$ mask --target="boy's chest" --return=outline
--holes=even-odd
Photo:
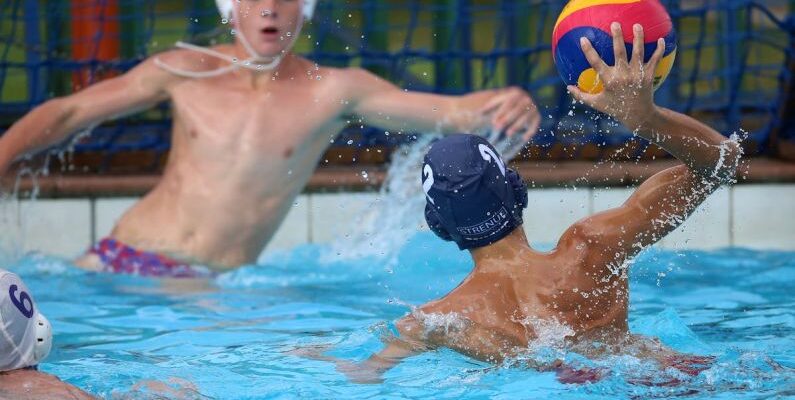
[[[186,139],[199,143],[209,144],[217,148],[232,147],[255,148],[258,152],[272,148],[293,148],[304,144],[322,132],[333,131],[336,126],[341,109],[340,102],[332,102],[327,99],[321,99],[317,91],[310,88],[297,88],[293,90],[280,86],[264,91],[253,91],[206,84],[193,84],[174,91],[172,97],[174,114],[187,135]]]

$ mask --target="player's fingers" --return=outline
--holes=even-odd
[[[644,43],[644,32],[642,26],[639,24],[633,24],[633,36],[634,34],[633,43],[632,58],[630,63],[634,65],[639,66],[643,65],[643,61],[645,54]]]
[[[524,117],[526,114],[526,108],[522,105],[508,110],[504,113],[501,120],[502,124],[501,129],[505,129],[507,136],[513,136],[515,133],[523,128],[525,124]]]
[[[515,107],[515,105],[507,101],[503,101],[494,113],[492,120],[493,127],[499,131],[504,130],[506,126],[510,125],[513,121],[516,118],[511,115],[516,113],[512,111]]]
[[[589,40],[585,37],[581,37],[580,42],[582,50],[587,60],[591,66],[597,73],[601,75],[605,73],[608,67],[593,47]]]
[[[514,121],[506,130],[506,134],[508,137],[512,137],[517,134],[523,132],[527,129],[529,122],[527,116],[521,116]]]
[[[592,94],[584,92],[577,87],[578,86],[570,85],[566,88],[572,96],[577,100],[588,105],[592,105],[594,102],[597,95]]]
[[[481,114],[487,114],[493,111],[498,108],[503,100],[503,95],[496,95],[483,105],[479,110]]]
[[[534,114],[530,119],[526,130],[523,136],[523,141],[525,142],[529,141],[532,137],[536,135],[540,126],[540,115]]]
[[[616,61],[616,65],[625,64],[627,63],[627,58],[626,47],[621,26],[619,22],[613,22],[611,25],[611,32],[613,41],[613,45],[614,55]]]
[[[654,52],[652,56],[646,66],[649,72],[653,72],[656,68],[660,61],[663,55],[665,48],[665,42],[664,38],[660,38],[657,42],[657,47]]]

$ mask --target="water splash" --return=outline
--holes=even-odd
[[[530,357],[537,362],[550,362],[565,355],[565,350],[568,338],[572,337],[575,333],[572,328],[554,319],[543,319],[533,316],[528,316],[523,319],[515,322],[520,323],[525,328],[529,335],[531,331],[535,338],[528,342],[526,357]]]
[[[24,256],[27,246],[25,239],[27,237],[28,219],[36,216],[30,211],[40,196],[39,178],[50,176],[50,164],[53,157],[57,157],[60,162],[62,172],[74,168],[72,162],[76,145],[82,140],[89,135],[96,125],[93,125],[75,134],[62,146],[49,151],[44,155],[42,164],[38,166],[31,165],[32,156],[26,156],[21,167],[17,172],[11,187],[0,187],[0,229],[3,233],[0,237],[0,265],[8,265],[15,264]],[[22,192],[21,186],[24,179],[28,179],[33,183],[30,191]]]
[[[420,322],[424,329],[423,335],[423,339],[427,339],[432,336],[439,335],[446,336],[462,334],[469,325],[470,321],[456,312],[444,313],[425,313],[415,309],[411,314],[416,319]]]
[[[438,134],[418,135],[415,140],[395,151],[384,182],[375,200],[368,204],[365,212],[353,219],[344,231],[351,233],[336,240],[321,257],[323,264],[343,260],[353,260],[365,257],[375,257],[385,261],[386,268],[394,267],[398,252],[414,234],[421,230],[427,230],[423,215],[425,202],[419,177],[423,159],[431,144],[442,136]],[[514,137],[505,137],[501,132],[491,129],[484,129],[471,133],[480,135],[493,144],[506,162],[514,158],[525,144],[521,139]]]

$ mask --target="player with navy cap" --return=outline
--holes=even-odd
[[[653,72],[665,45],[661,42],[648,64],[643,64],[643,46],[635,44],[631,61],[607,66],[585,39],[582,48],[605,86],[603,93],[592,95],[568,87],[573,96],[601,112],[609,114],[642,137],[662,147],[683,163],[648,178],[622,206],[582,219],[567,229],[551,252],[541,252],[530,247],[524,233],[522,210],[527,204],[527,191],[519,176],[505,165],[493,147],[479,137],[468,135],[449,136],[437,141],[426,155],[422,169],[422,184],[426,197],[425,217],[429,226],[440,238],[453,242],[470,253],[475,267],[462,283],[444,297],[418,307],[397,323],[401,339],[390,342],[384,350],[358,365],[334,360],[353,380],[372,381],[403,358],[432,348],[447,347],[478,359],[496,363],[525,352],[541,336],[554,336],[562,345],[573,346],[584,355],[595,355],[594,341],[603,344],[597,351],[619,350],[643,342],[644,355],[664,365],[693,375],[704,369],[710,358],[678,354],[656,342],[628,333],[628,264],[634,256],[678,227],[715,189],[733,178],[742,152],[738,144],[690,117],[656,106],[653,101]],[[535,368],[556,368],[567,382],[599,379],[595,371],[575,371],[552,363]],[[620,27],[614,27],[615,60],[627,60]],[[634,26],[635,41],[644,39],[641,27]],[[527,220],[527,229],[547,229]]]
[[[507,168],[491,144],[481,137],[472,135],[453,135],[442,139],[432,147],[424,159],[423,176],[423,187],[427,201],[425,211],[426,220],[431,230],[444,240],[454,241],[461,250],[483,247],[498,241],[522,225],[522,212],[527,204],[527,188],[521,178],[514,170]]]
[[[38,371],[37,366],[50,352],[52,344],[52,329],[50,323],[39,311],[31,293],[21,279],[14,273],[0,269],[0,399],[91,399],[92,397],[79,389],[61,381],[57,377]]]

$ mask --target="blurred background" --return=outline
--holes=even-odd
[[[518,85],[528,90],[538,102],[544,117],[540,135],[518,158],[522,160],[649,160],[667,156],[663,152],[640,141],[608,119],[594,120],[592,112],[573,105],[554,67],[550,43],[553,26],[565,0],[487,0],[320,0],[314,19],[305,28],[295,50],[322,65],[364,67],[407,89],[445,93],[463,93],[479,89]],[[748,155],[795,160],[795,99],[793,81],[795,66],[795,0],[662,0],[673,19],[679,37],[677,59],[667,80],[657,93],[657,103],[698,117],[725,134],[748,135],[743,143]],[[41,0],[5,0],[0,3],[0,133],[30,109],[51,97],[69,94],[96,81],[121,74],[149,56],[171,48],[177,39],[204,45],[230,41],[228,25],[222,25],[213,0]],[[124,119],[108,122],[69,144],[67,154],[50,160],[50,170],[66,174],[151,175],[162,170],[169,147],[170,112],[167,105]],[[383,165],[397,145],[414,139],[410,132],[385,132],[355,124],[342,133],[320,165]]]

